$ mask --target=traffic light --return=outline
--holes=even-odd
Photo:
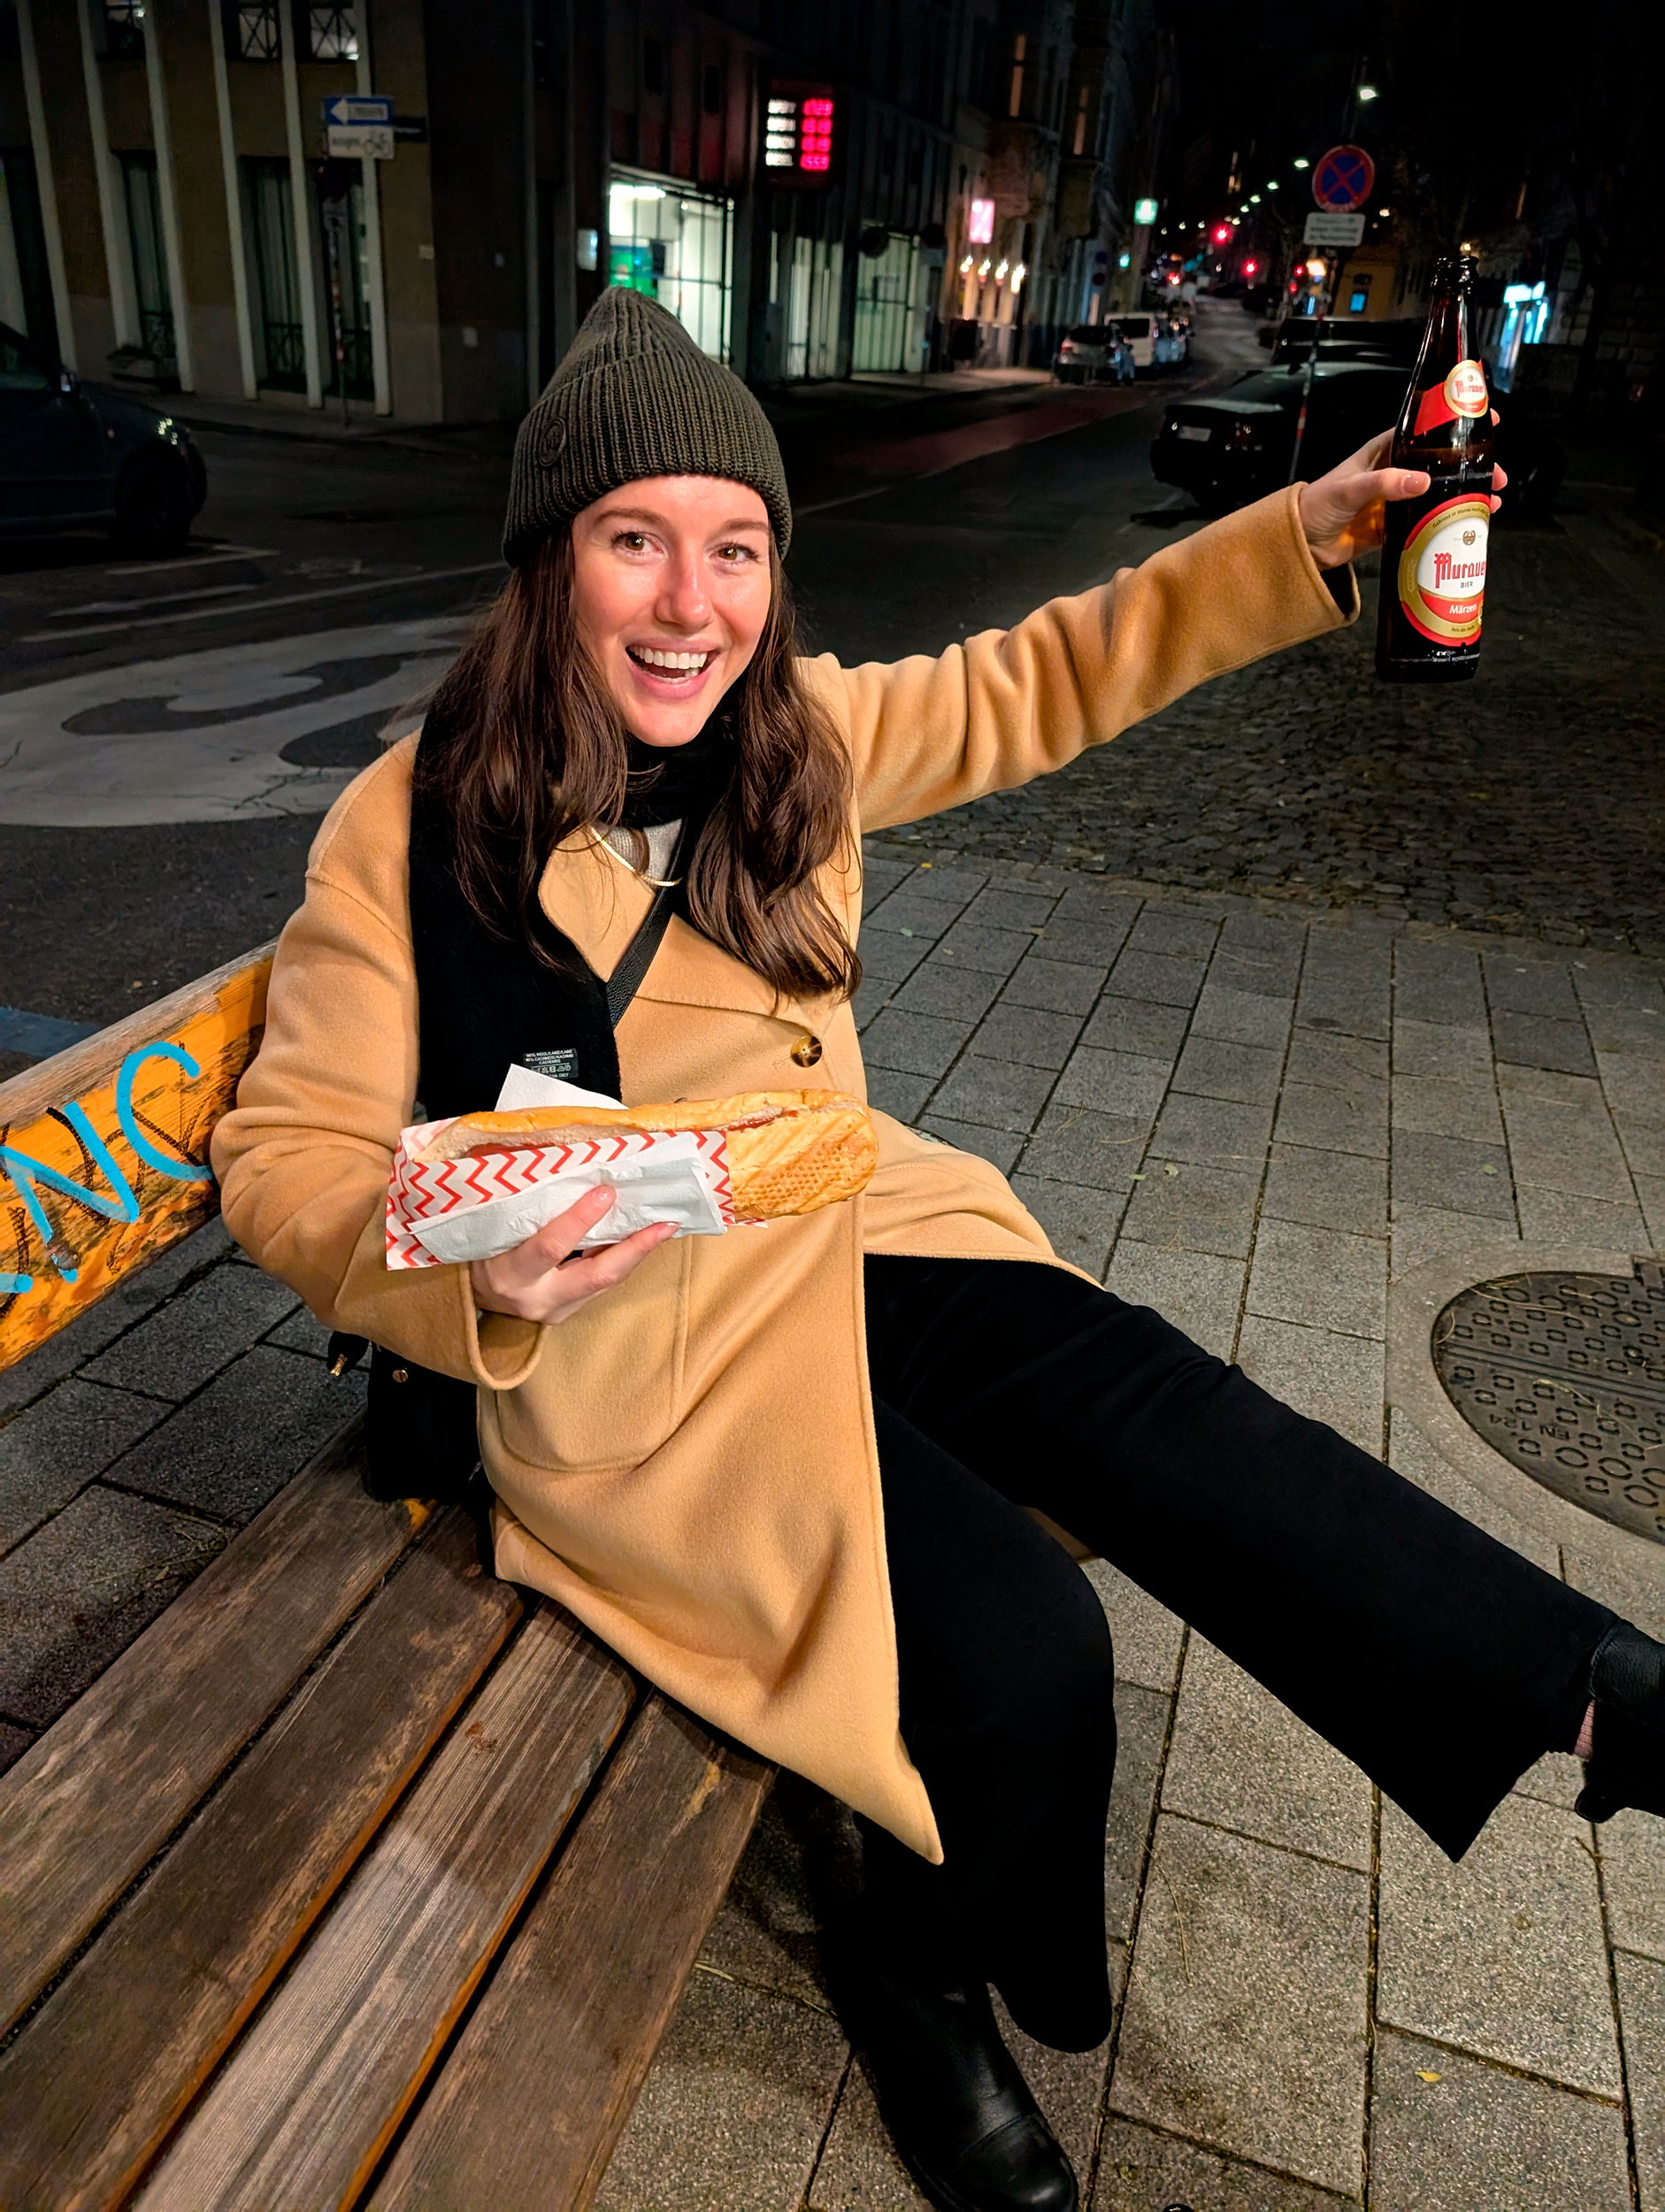
[[[1255,258],[1251,257],[1245,260],[1242,265],[1244,277],[1252,279],[1257,273],[1260,265]]]
[[[1224,222],[1216,227],[1212,234],[1214,242],[1218,245],[1224,245],[1230,242],[1231,235],[1231,227]]]

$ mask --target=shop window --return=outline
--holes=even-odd
[[[676,316],[704,351],[721,360],[728,358],[729,334],[731,201],[664,184],[648,179],[615,173],[609,188],[609,281],[643,292]]]
[[[789,241],[792,258],[786,271],[785,373],[788,379],[825,378],[836,375],[842,280],[843,246],[840,241],[825,242],[796,235]]]
[[[236,58],[249,61],[275,62],[281,59],[278,0],[236,0],[226,11],[226,50]]]
[[[118,155],[122,179],[142,349],[163,368],[173,369],[176,360],[174,326],[161,220],[156,157],[153,152],[142,151]]]
[[[308,4],[305,8],[307,38],[305,50],[310,58],[318,61],[357,61],[359,50],[357,6],[350,4]]]
[[[306,388],[304,340],[294,231],[292,184],[288,161],[283,157],[246,157],[240,162],[245,232],[255,281],[257,380],[261,388],[301,392]]]
[[[321,180],[314,179],[315,227],[318,274],[323,294],[318,318],[324,352],[323,393],[333,396],[371,401],[374,395],[367,245],[362,180],[352,180],[342,200],[326,199]]]
[[[851,366],[854,371],[914,373],[923,369],[923,318],[916,312],[915,291],[917,248],[911,237],[890,233],[879,257],[864,253],[858,265]]]

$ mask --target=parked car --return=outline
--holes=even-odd
[[[1320,359],[1372,358],[1413,365],[1424,327],[1421,319],[1385,319],[1374,322],[1354,319],[1328,317],[1316,324]],[[1314,318],[1291,315],[1272,327],[1271,337],[1259,334],[1271,347],[1274,366],[1293,358],[1304,361],[1312,349]]]
[[[124,548],[140,555],[164,555],[181,550],[206,497],[206,473],[202,457],[188,429],[167,413],[136,398],[82,380],[24,335],[0,323],[0,532],[31,534],[88,525],[109,526]]]
[[[1135,368],[1132,352],[1116,323],[1080,324],[1069,329],[1060,344],[1055,361],[1055,373],[1061,382],[1087,382],[1107,378],[1119,383],[1133,381]]]
[[[1260,496],[1288,480],[1301,411],[1308,381],[1303,365],[1251,372],[1216,398],[1181,401],[1170,406],[1150,453],[1157,480],[1189,492],[1207,512],[1223,512]],[[1321,474],[1397,419],[1408,380],[1404,367],[1382,364],[1322,362],[1312,374],[1311,403],[1301,453],[1300,473],[1308,479]]]

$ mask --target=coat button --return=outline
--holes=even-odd
[[[816,1065],[822,1058],[823,1048],[820,1039],[812,1034],[805,1033],[790,1048],[790,1057],[799,1066],[806,1069]]]

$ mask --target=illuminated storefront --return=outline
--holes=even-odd
[[[614,167],[609,179],[609,282],[638,290],[671,311],[706,353],[726,362],[731,346],[732,246],[733,201],[667,179]]]

